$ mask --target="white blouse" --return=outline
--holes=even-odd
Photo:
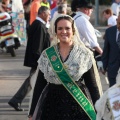
[[[94,27],[92,25],[89,20],[90,18],[90,17],[83,13],[79,11],[78,13],[77,11],[75,16],[74,16],[75,22],[76,25],[81,39],[83,43],[87,46],[91,48],[98,47],[99,45],[96,34],[95,33]],[[77,16],[79,18],[75,19]]]

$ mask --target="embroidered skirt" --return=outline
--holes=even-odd
[[[39,100],[37,105],[33,116],[33,120],[90,120],[90,119],[83,110],[74,99],[66,89],[62,85],[48,84],[44,90]],[[81,84],[78,84],[87,97],[90,101],[91,103],[91,98],[89,93],[86,87]]]

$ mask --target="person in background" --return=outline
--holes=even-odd
[[[103,16],[107,21],[108,28],[109,27],[113,26],[117,24],[117,20],[116,22],[117,16],[115,15],[113,15],[113,13],[111,9],[107,9],[103,11]]]
[[[83,42],[88,48],[96,50],[95,51],[95,55],[99,54],[102,55],[102,51],[103,52],[97,40],[97,36],[96,36],[94,27],[92,25],[89,20],[93,10],[93,5],[90,0],[73,0],[72,5],[74,1],[74,4],[77,10],[76,15],[73,17],[75,21],[76,25],[77,26],[80,37]]]
[[[72,14],[70,16],[73,18],[76,14],[77,10],[77,6],[76,5],[80,2],[78,1],[74,2],[76,1],[72,0],[71,4],[71,8]],[[77,2],[77,3],[76,4],[76,2]]]
[[[49,8],[50,10],[50,6],[49,2],[46,1],[48,0],[42,0],[40,4],[42,5],[40,6],[45,6]]]
[[[102,96],[96,101],[95,106],[97,113],[96,120],[113,120],[117,119],[119,120],[119,114],[120,116],[119,109],[119,103],[120,97],[119,99],[120,91],[120,68],[116,78],[117,81],[116,84],[106,90]]]
[[[38,64],[37,61],[40,56],[42,51],[50,46],[50,37],[48,31],[48,27],[47,29],[46,25],[48,22],[50,18],[50,10],[49,8],[45,6],[41,6],[38,12],[39,14],[39,19],[38,16],[34,22],[33,21],[34,25],[33,28],[34,28],[32,32],[33,32],[35,33],[35,36],[32,35],[32,33],[31,34],[32,39],[33,37],[33,41],[29,44],[28,48],[29,47],[28,51],[26,53],[25,65],[27,66],[28,65],[29,67],[29,63],[31,66],[31,64],[37,68],[36,64],[37,65]],[[37,79],[33,82],[32,80],[33,84],[30,86],[32,87],[32,92],[31,92],[32,94],[33,90],[37,88],[36,86],[40,85],[39,84],[39,80],[41,77],[39,73],[38,74]],[[28,117],[31,118],[33,110],[34,109],[29,109]],[[29,48],[31,50],[31,46],[33,46],[32,49],[32,51],[29,52]],[[36,102],[32,103],[31,102],[32,106],[36,104]],[[36,96],[38,95],[40,91],[39,90],[37,94],[36,92]],[[35,54],[31,55],[31,52],[34,53],[35,51]],[[34,41],[35,37],[37,41],[37,42]],[[37,100],[37,97],[34,99]],[[31,61],[28,60],[31,59]],[[35,29],[34,27],[35,25]],[[37,33],[36,31],[37,29]],[[33,64],[32,62],[33,60]]]
[[[58,0],[57,2],[57,6],[51,10],[51,19],[52,19],[54,15],[57,11],[59,5],[64,4],[67,8],[67,1],[65,0]]]
[[[105,39],[103,53],[102,58],[101,71],[104,75],[107,71],[107,74],[109,82],[109,87],[113,86],[116,82],[116,77],[118,73],[118,71],[120,67],[120,16],[119,14],[117,21],[117,25],[115,26],[113,26],[107,29],[105,33],[105,37],[104,37]]]
[[[63,16],[58,17],[55,22],[55,29],[56,37],[57,37],[55,44],[43,51],[38,61],[38,67],[40,71],[41,77],[38,91],[34,91],[33,95],[37,93],[41,87],[43,80],[47,82],[42,93],[39,97],[40,98],[36,107],[32,120],[84,120],[95,120],[96,116],[96,114],[93,107],[96,101],[100,96],[102,91],[100,85],[102,84],[97,82],[100,80],[92,52],[85,47],[83,43],[78,39],[80,39],[75,26],[74,25],[74,21],[71,17],[67,15],[63,15]],[[82,81],[86,82],[83,85]],[[59,38],[59,43],[58,40]]]
[[[0,3],[0,12],[8,12],[12,10],[11,1],[9,0],[2,0],[2,3]]]
[[[66,12],[64,9],[65,14],[67,14],[67,5],[66,3],[62,3],[58,5],[57,10],[54,14],[53,17],[54,18],[57,16],[58,12],[58,7],[61,6],[65,9],[66,9]]]
[[[52,18],[52,20],[50,22],[50,29],[49,27],[48,31],[50,35],[51,42],[55,42],[51,40],[54,40],[54,37],[57,35],[54,34],[55,26],[54,28],[55,21],[58,17],[62,15],[67,13],[66,5],[65,7],[62,3],[59,7],[58,5],[58,11],[56,12],[58,12],[56,16]]]
[[[30,12],[31,0],[23,0],[22,3],[23,3],[24,13],[26,22],[26,26],[27,36],[28,34],[28,30],[30,23]]]
[[[48,4],[51,5],[52,0],[46,0],[50,3]]]
[[[51,5],[50,6],[51,10],[57,6],[57,0],[51,0]]]
[[[33,0],[31,4],[30,11],[30,26],[34,20],[35,20],[37,16],[38,10],[39,9],[41,5],[40,4],[41,0]]]
[[[112,3],[111,8],[112,12],[113,10],[113,15],[114,15],[118,16],[120,11],[120,4],[119,6],[120,0],[116,0]]]
[[[37,17],[36,18],[34,22],[30,25],[28,33],[28,39],[25,55],[24,62],[24,66],[29,67],[31,68],[29,76],[24,82],[22,85],[13,97],[9,100],[8,104],[12,107],[17,111],[23,111],[22,107],[21,109],[21,104],[23,100],[27,94],[31,89],[30,80],[32,76],[35,72],[37,68],[38,63],[37,62],[37,61],[40,56],[42,51],[48,47],[50,46],[50,39],[49,35],[47,31],[46,24],[47,22],[50,18],[50,11],[47,7],[43,6],[39,8]]]

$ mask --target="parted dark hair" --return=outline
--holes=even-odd
[[[73,36],[75,32],[74,23],[74,21],[71,17],[67,16],[62,16],[58,18],[57,18],[55,22],[55,33],[57,33],[57,23],[61,20],[66,20],[72,23],[72,26]]]

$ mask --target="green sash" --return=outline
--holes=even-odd
[[[96,114],[92,105],[86,97],[79,87],[70,76],[65,69],[61,61],[56,52],[54,47],[51,47],[47,49],[46,52],[48,58],[50,62],[52,67],[58,78],[61,82],[63,85],[68,91],[76,101],[82,108],[89,117],[92,120],[96,120]]]

